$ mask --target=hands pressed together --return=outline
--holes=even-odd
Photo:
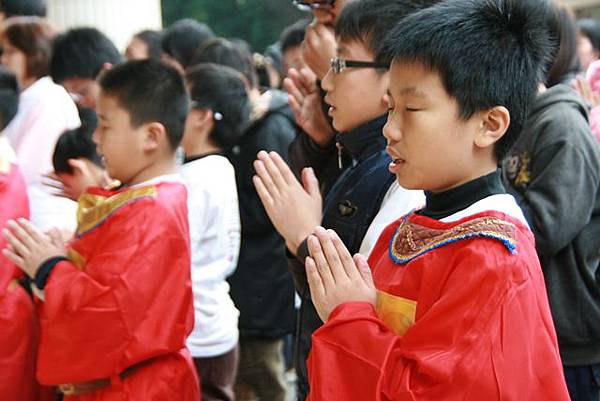
[[[7,223],[7,228],[2,229],[2,235],[6,238],[8,245],[1,253],[23,270],[29,277],[34,278],[41,264],[47,260],[54,257],[66,255],[65,243],[60,230],[53,229],[47,233],[43,233],[35,226],[25,219],[18,219],[18,221],[10,220]]]
[[[256,172],[253,181],[259,196],[272,223],[281,236],[285,239],[288,249],[295,254],[300,244],[313,232],[314,228],[320,224],[322,215],[322,200],[317,179],[311,167],[304,169],[302,173],[303,185],[298,181],[285,161],[275,152],[260,151],[254,164]]]
[[[254,184],[272,223],[285,240],[288,247],[295,254],[301,242],[307,239],[310,256],[305,261],[307,276],[313,302],[321,319],[325,322],[333,310],[342,303],[353,301],[364,301],[375,305],[377,295],[370,269],[364,256],[358,254],[352,257],[338,235],[332,230],[326,230],[319,226],[321,222],[321,197],[317,180],[311,168],[304,169],[302,173],[303,186],[301,185],[283,159],[275,152],[260,151],[254,165],[257,174],[254,178]]]
[[[375,306],[377,298],[377,292],[372,278],[371,271],[364,256],[356,254],[353,258],[335,231],[318,227],[308,240],[309,251],[311,256],[306,258],[305,263],[312,301],[321,319],[326,322],[333,310],[340,305],[349,302],[367,302]]]

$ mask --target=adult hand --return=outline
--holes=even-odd
[[[271,221],[281,236],[285,239],[286,245],[291,252],[296,254],[299,246],[313,231],[321,223],[322,213],[322,201],[318,181],[311,168],[305,168],[302,172],[303,185],[300,184],[285,161],[275,152],[260,151],[254,164],[257,175],[253,176],[253,183]]]
[[[367,302],[375,306],[377,298],[377,292],[371,275],[371,271],[364,256],[357,254],[352,257],[338,235],[332,230],[326,230],[319,226],[308,239],[308,245],[311,256],[306,258],[305,263],[312,301],[322,321],[326,322],[333,310],[341,304],[354,301]]]
[[[2,250],[4,255],[23,270],[29,277],[34,278],[41,264],[45,261],[53,257],[66,255],[65,244],[60,232],[55,229],[50,231],[46,234],[42,232],[31,223],[25,219],[19,219],[18,221],[10,220],[7,223],[7,227],[2,232],[3,236],[7,239],[8,247]]]
[[[322,99],[316,83],[316,77],[312,71],[307,68],[303,68],[299,71],[292,68],[288,72],[288,77],[284,79],[283,85],[289,96],[289,104],[294,114],[296,122],[309,137],[321,147],[325,147],[333,141],[335,132],[322,110]]]
[[[320,23],[315,20],[306,28],[304,41],[302,43],[302,52],[304,60],[307,65],[316,75],[320,81],[327,73],[330,67],[330,60],[336,56],[336,41],[333,27]]]

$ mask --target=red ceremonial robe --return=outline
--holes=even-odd
[[[112,385],[81,396],[65,397],[65,400],[199,401],[199,383],[185,341],[193,326],[193,304],[190,273],[189,235],[185,186],[174,182],[162,182],[113,191],[91,188],[79,198],[78,227],[75,238],[68,246],[68,261],[59,262],[50,273],[39,309],[41,332],[37,376],[42,383],[55,385],[87,382],[98,379],[111,379]],[[136,370],[121,381],[119,374],[135,365]]]
[[[394,223],[383,232],[369,259],[378,293],[377,308],[365,302],[353,302],[340,305],[330,316],[326,324],[313,335],[313,349],[309,360],[310,394],[308,400],[452,401],[568,401],[568,396],[542,274],[531,231],[517,219],[503,213],[493,211],[480,213],[449,223],[413,214]]]
[[[18,284],[17,279],[22,276],[22,271],[0,253],[0,398],[8,400],[31,401],[38,400],[35,372],[36,330],[34,309],[32,300],[22,287]],[[12,163],[12,152],[5,143],[0,143],[0,230],[4,229],[8,220],[29,217],[29,207],[25,181],[17,166]],[[4,237],[0,235],[0,250],[5,248],[7,244]]]

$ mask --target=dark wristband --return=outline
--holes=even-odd
[[[48,259],[41,264],[36,273],[34,278],[34,282],[37,288],[41,290],[45,288],[46,283],[53,268],[60,262],[68,259],[63,256],[57,256]]]

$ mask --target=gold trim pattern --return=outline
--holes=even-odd
[[[395,263],[404,264],[425,253],[445,245],[462,240],[480,237],[495,239],[503,243],[511,253],[516,253],[515,225],[509,222],[493,216],[483,216],[457,225],[447,229],[437,229],[426,227],[411,223],[408,217],[401,223],[393,237],[390,246],[390,256]]]
[[[71,263],[72,262],[79,270],[85,270],[86,261],[84,257],[78,252],[74,249],[70,247],[67,251],[67,257]]]
[[[157,188],[154,186],[148,186],[119,192],[111,196],[96,195],[89,193],[85,193],[80,197],[78,202],[77,221],[78,221],[77,236],[81,236],[96,227],[109,217],[118,209],[132,202],[145,198],[151,197],[153,198],[157,196]]]

